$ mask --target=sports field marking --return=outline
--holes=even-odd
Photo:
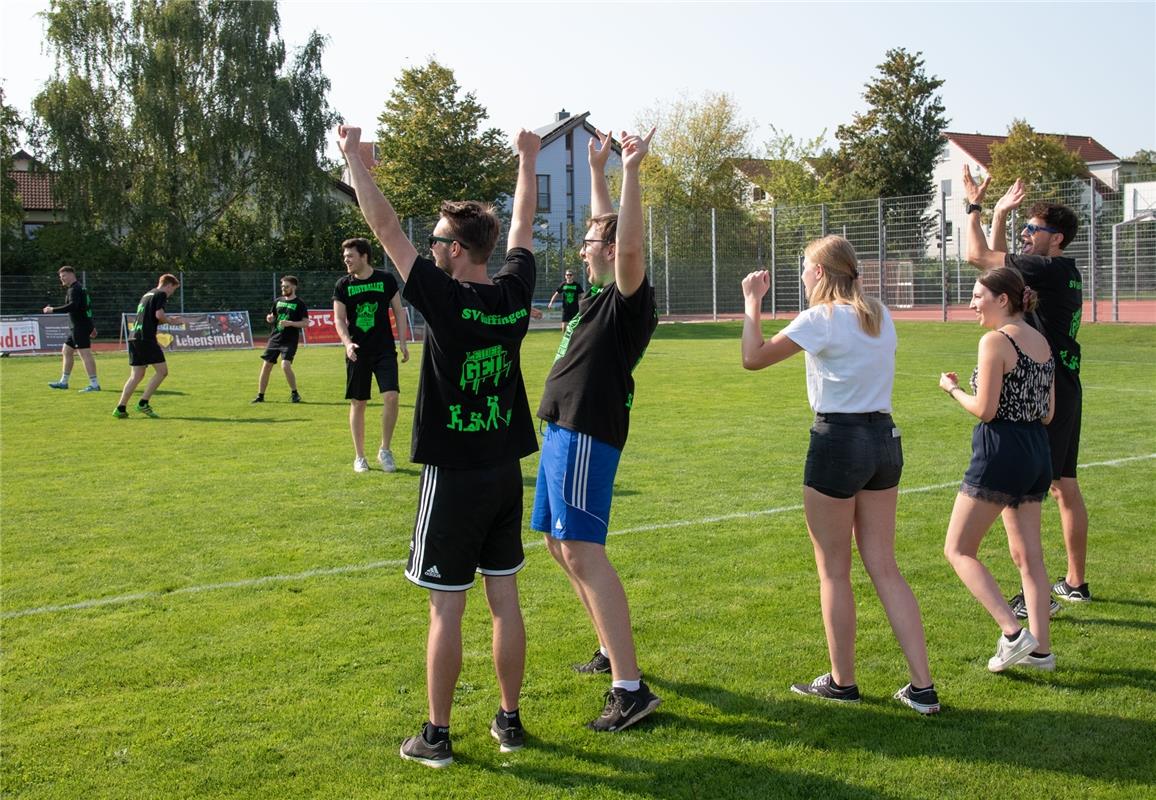
[[[71,611],[77,611],[186,594],[195,594],[226,589],[247,588],[268,584],[302,580],[318,577],[349,574],[405,566],[406,561],[397,559],[327,568],[319,568],[289,575],[274,575],[180,588],[164,592],[145,592],[88,600],[70,604],[44,606],[1,613],[0,618],[7,619]],[[752,518],[803,510],[802,503],[755,511],[734,513],[691,520],[677,520],[610,531],[609,536],[643,533],[695,525],[713,524],[737,519]],[[1156,459],[1156,453],[1088,463],[1079,465],[1080,469],[1117,466],[1138,461]],[[950,482],[900,489],[899,495],[922,493],[958,487],[959,479]],[[540,538],[524,543],[525,549],[541,547],[544,541]]]

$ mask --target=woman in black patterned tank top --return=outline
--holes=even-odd
[[[1051,650],[1049,623],[1050,586],[1043,560],[1040,529],[1041,503],[1052,481],[1050,454],[1045,427],[1054,409],[1054,363],[1047,339],[1024,322],[1023,314],[1035,306],[1035,296],[1014,268],[995,268],[981,274],[974,287],[971,304],[982,326],[990,330],[980,339],[978,362],[971,379],[972,395],[959,386],[956,372],[942,374],[939,386],[969,412],[980,419],[973,432],[971,461],[959,490],[948,527],[944,553],[963,582],[1002,628],[995,655],[988,661],[988,669],[995,673],[1015,664],[1049,670],[1054,669],[1055,657]],[[1012,558],[1020,571],[1030,631],[1022,629],[991,573],[977,558],[980,543],[994,522],[1002,514]]]

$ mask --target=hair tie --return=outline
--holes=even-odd
[[[858,270],[854,267],[852,267],[851,270],[851,276],[853,280],[857,280],[859,278],[859,274]]]
[[[1031,288],[1025,285],[1022,297],[1022,304],[1025,309],[1030,305],[1036,294]]]

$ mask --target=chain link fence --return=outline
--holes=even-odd
[[[647,265],[660,313],[669,318],[718,319],[742,314],[741,278],[754,269],[769,269],[773,284],[764,306],[771,315],[792,314],[805,307],[800,277],[804,249],[811,240],[830,233],[845,236],[857,250],[864,289],[896,312],[942,320],[968,302],[976,272],[966,261],[964,198],[936,194],[747,211],[647,209],[645,237]],[[1084,295],[1091,308],[1084,321],[1121,320],[1156,322],[1156,174],[1112,192],[1091,180],[1034,186],[1018,214],[1008,220],[1009,251],[1016,252],[1025,211],[1039,198],[1061,202],[1076,210],[1081,227],[1065,254],[1074,257],[1084,277]],[[272,264],[265,270],[181,273],[182,286],[169,305],[179,312],[249,310],[256,337],[268,331],[263,319],[285,273]],[[134,311],[140,296],[156,285],[156,273],[85,272],[79,263],[81,281],[91,291],[96,325],[106,342],[118,328],[121,313]],[[567,267],[584,276],[578,252],[585,229],[567,226],[567,230],[551,231],[538,249],[539,274],[534,303],[543,309]],[[46,304],[61,305],[64,293],[55,275],[0,275],[0,314],[9,315],[36,313]],[[342,273],[331,270],[294,270],[300,281],[298,294],[313,308],[331,308],[333,285]],[[425,253],[436,219],[412,220],[402,223],[419,251]],[[488,264],[491,275],[502,267],[504,247],[499,246]],[[536,325],[555,325],[558,307]]]

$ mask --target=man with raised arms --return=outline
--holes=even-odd
[[[612,142],[609,134],[589,143],[593,214],[580,252],[586,267],[589,290],[580,298],[577,313],[567,324],[544,390],[537,416],[548,423],[541,454],[531,526],[545,535],[546,545],[567,576],[594,624],[601,646],[589,663],[575,667],[580,672],[612,672],[612,683],[602,714],[586,726],[600,732],[623,730],[651,713],[661,701],[640,678],[625,588],[605,552],[613,485],[622,449],[625,445],[634,397],[633,370],[642,357],[657,325],[657,307],[645,272],[639,170],[654,131],[644,136],[624,136],[622,144],[623,176],[619,214],[613,214],[605,172]]]
[[[420,733],[403,741],[400,756],[435,768],[449,765],[453,759],[449,732],[452,701],[462,662],[461,624],[468,590],[481,572],[493,624],[492,651],[500,692],[500,707],[490,728],[503,753],[518,750],[525,744],[518,703],[525,666],[525,631],[519,603],[516,574],[525,564],[521,536],[523,487],[519,459],[538,449],[520,367],[520,346],[527,331],[536,275],[533,247],[533,219],[537,201],[535,166],[541,138],[523,129],[516,138],[519,163],[505,263],[492,278],[485,267],[498,239],[500,224],[491,205],[470,201],[445,201],[429,242],[430,259],[418,255],[392,208],[357,155],[361,130],[341,125],[339,139],[363,215],[403,279],[405,299],[424,314],[427,324],[414,417],[412,461],[422,464],[418,509],[405,577],[429,591],[430,621],[426,661],[429,716]]]

